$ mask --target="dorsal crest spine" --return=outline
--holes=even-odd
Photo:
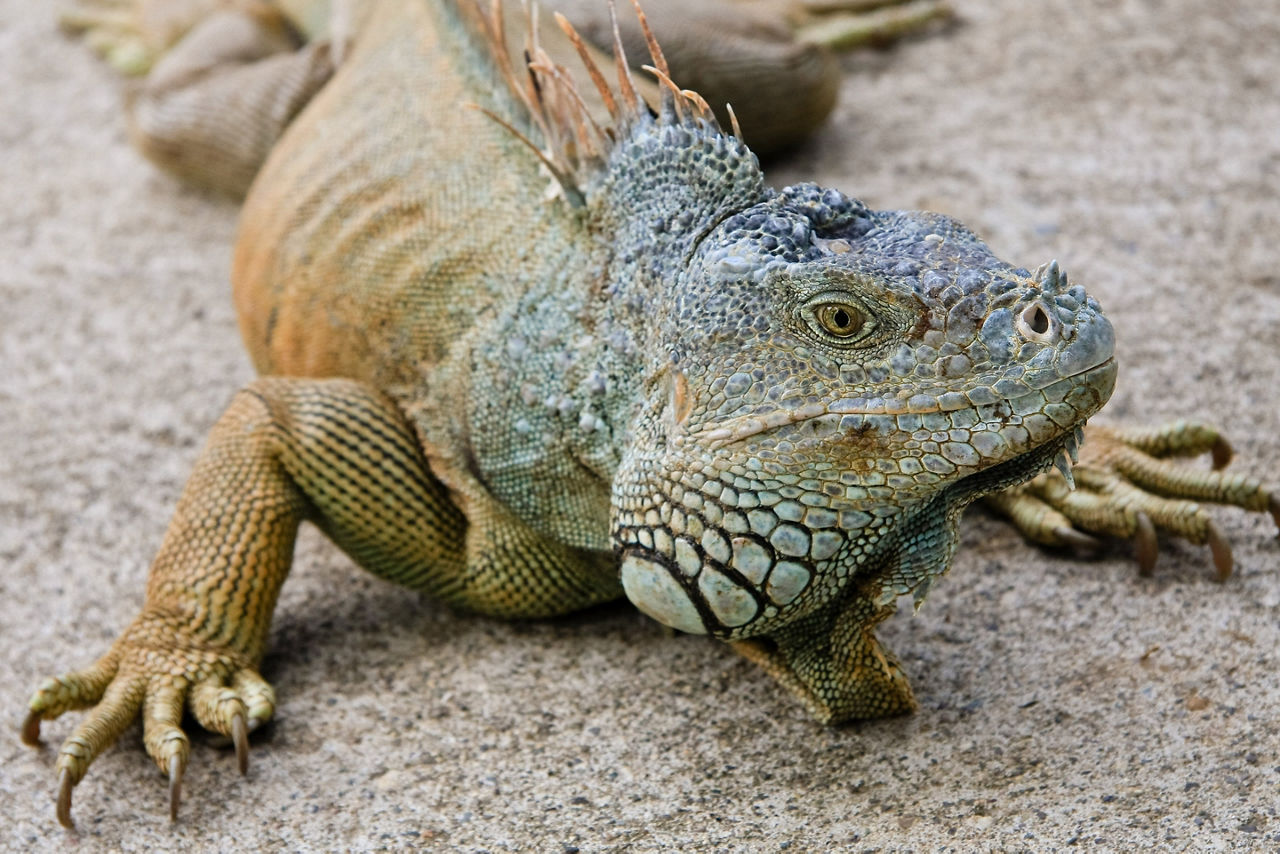
[[[542,144],[517,128],[512,122],[489,109],[479,108],[533,150],[563,189],[566,197],[574,205],[584,204],[584,185],[603,165],[618,142],[642,122],[656,122],[658,126],[701,127],[724,133],[706,100],[698,93],[678,87],[638,0],[631,0],[653,64],[642,66],[661,84],[657,117],[638,93],[628,65],[619,30],[615,3],[609,2],[617,80],[616,89],[610,85],[579,33],[563,15],[555,12],[555,20],[576,51],[609,116],[609,124],[604,126],[592,115],[570,70],[555,62],[538,41],[538,5],[528,0],[522,2],[525,36],[522,62],[516,64],[506,37],[502,0],[490,0],[487,12],[474,0],[486,45],[505,84],[524,109]],[[741,139],[740,130],[730,108],[733,136]]]

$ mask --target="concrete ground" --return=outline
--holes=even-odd
[[[958,560],[917,617],[899,616],[881,633],[911,675],[922,709],[914,716],[826,730],[752,666],[711,640],[667,634],[623,604],[556,621],[516,625],[459,616],[361,573],[313,532],[304,537],[276,619],[264,672],[279,692],[278,722],[255,737],[249,778],[238,778],[231,753],[196,731],[180,823],[165,817],[163,784],[133,728],[76,789],[76,833],[53,822],[54,747],[34,752],[16,739],[28,692],[44,675],[89,663],[138,609],[149,559],[203,436],[234,389],[249,378],[226,291],[236,207],[180,187],[142,162],[125,144],[119,82],[81,48],[58,36],[46,5],[0,0],[0,696],[11,733],[0,740],[0,849],[223,850],[694,851],[1275,850],[1280,844],[1280,547],[1269,519],[1226,510],[1215,516],[1236,550],[1236,576],[1216,585],[1204,550],[1166,541],[1155,578],[1136,578],[1127,545],[1085,561],[1028,547],[998,521],[971,512]],[[882,207],[926,207],[959,216],[1006,257],[1031,267],[1053,258],[1101,299],[1117,327],[1121,382],[1105,421],[1159,421],[1185,415],[1212,419],[1230,431],[1241,469],[1280,483],[1280,9],[1271,0],[957,0],[964,24],[946,33],[848,61],[845,96],[830,127],[771,173],[776,182],[817,178]],[[53,746],[72,731],[73,716],[44,727]]]

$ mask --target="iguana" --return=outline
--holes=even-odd
[[[906,712],[915,704],[903,673],[872,633],[903,595],[919,603],[952,560],[960,511],[977,497],[1003,489],[998,502],[1031,537],[1060,544],[1089,538],[1075,527],[1139,538],[1143,568],[1153,563],[1156,526],[1212,546],[1220,577],[1230,573],[1230,553],[1195,500],[1220,501],[1280,516],[1280,499],[1250,478],[1186,469],[1162,458],[1210,451],[1224,465],[1229,449],[1212,429],[1189,422],[1154,430],[1092,431],[1069,489],[1084,422],[1106,402],[1116,377],[1112,329],[1096,302],[1051,262],[1033,272],[1001,261],[971,232],[942,214],[874,210],[836,190],[807,183],[772,191],[731,114],[726,130],[701,95],[679,88],[642,15],[636,21],[661,89],[650,111],[622,61],[614,84],[567,23],[563,44],[580,55],[607,121],[597,118],[569,72],[538,43],[539,26],[467,3],[373,0],[332,13],[340,25],[296,54],[259,49],[285,32],[269,10],[217,11],[219,38],[238,26],[266,84],[213,89],[225,108],[248,105],[244,115],[191,113],[227,125],[271,115],[270,152],[246,200],[233,266],[234,295],[246,343],[262,377],[240,391],[211,433],[153,564],[143,611],[95,665],[44,681],[31,700],[23,740],[38,743],[40,723],[72,709],[92,708],[58,753],[58,820],[70,827],[71,792],[95,757],[141,714],[146,749],[170,780],[170,816],[176,816],[189,749],[181,714],[231,738],[244,772],[250,731],[273,715],[273,691],[257,671],[299,523],[310,520],[365,568],[467,610],[503,617],[552,616],[623,596],[671,628],[717,636],[763,666],[825,723]],[[195,29],[172,55],[188,55],[209,30]],[[507,39],[510,27],[530,33],[523,50]]]

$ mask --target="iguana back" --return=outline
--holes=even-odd
[[[337,74],[291,126],[264,167],[245,205],[233,272],[235,298],[245,342],[262,374],[360,379],[397,397],[409,392],[418,400],[440,384],[431,374],[445,364],[483,315],[488,329],[532,282],[572,282],[564,266],[582,260],[578,231],[563,207],[547,203],[550,180],[530,150],[485,113],[465,105],[479,104],[519,119],[492,64],[480,54],[474,15],[422,0],[385,0],[365,6],[353,50]]]
[[[616,466],[616,451],[604,433],[571,435],[517,414],[533,402],[556,423],[595,367],[589,358],[565,365],[565,354],[583,336],[586,305],[602,298],[591,290],[604,265],[578,214],[550,194],[558,187],[528,145],[478,106],[528,131],[528,115],[514,99],[492,58],[496,45],[485,43],[484,21],[473,5],[384,0],[366,7],[352,52],[337,75],[289,129],[257,178],[244,210],[233,271],[235,299],[247,348],[262,375],[353,378],[389,396],[406,415],[436,476],[466,514],[495,500],[524,524],[561,543],[598,554],[603,567],[608,550],[609,469]],[[613,388],[615,398],[631,399],[624,383]]]

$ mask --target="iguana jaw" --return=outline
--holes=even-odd
[[[855,471],[847,493],[828,504],[827,515],[842,522],[841,544],[823,545],[824,532],[810,528],[802,537],[807,554],[778,537],[790,524],[782,506],[792,502],[770,503],[764,499],[745,515],[749,529],[716,531],[707,519],[716,499],[704,494],[693,504],[676,492],[643,523],[622,531],[622,579],[627,595],[641,610],[678,630],[740,639],[766,633],[813,610],[829,608],[848,585],[880,577],[873,600],[882,607],[898,596],[912,594],[921,602],[933,578],[947,571],[955,541],[950,532],[962,508],[981,495],[1030,478],[1076,448],[1076,429],[1109,398],[1117,370],[1113,359],[1104,362],[1046,388],[1054,401],[1072,400],[1076,416],[1063,426],[1042,418],[1043,435],[1030,432],[1017,422],[1006,427],[1019,432],[1016,442],[999,437],[991,455],[966,465],[951,465],[950,475],[933,477],[917,497],[900,486],[895,516],[880,515],[876,488]],[[881,444],[900,445],[895,439],[865,437],[868,455],[879,458]],[[845,438],[835,434],[814,441],[832,444],[831,458]],[[804,419],[774,429],[789,432],[803,429]],[[839,420],[873,418],[891,422],[893,417],[841,415]],[[733,456],[753,460],[749,448],[733,449]],[[903,547],[905,542],[926,542],[929,548]],[[753,514],[764,513],[771,521],[758,524]],[[1004,411],[1013,419],[1013,402],[1007,402]],[[727,521],[733,510],[715,511]],[[807,516],[796,524],[807,526],[814,521]],[[717,548],[728,551],[714,559]],[[685,489],[683,496],[699,494]]]
[[[898,384],[864,387],[765,412],[753,412],[692,429],[689,383],[678,370],[669,370],[666,453],[647,477],[648,511],[619,513],[614,533],[622,554],[622,581],[627,594],[640,609],[677,629],[735,639],[765,634],[843,599],[846,590],[885,574],[868,600],[886,608],[898,595],[914,594],[919,603],[933,579],[947,570],[955,546],[952,530],[961,508],[982,494],[1024,480],[1073,454],[1076,429],[1109,399],[1116,375],[1110,326],[1095,312],[1088,310],[1048,357],[980,373],[940,394],[892,395]],[[1035,346],[1051,344],[1022,333]]]
[[[948,404],[937,397],[922,405],[890,398],[842,398],[828,403],[816,402],[793,408],[781,408],[765,414],[753,414],[731,418],[673,438],[676,444],[693,442],[714,450],[781,428],[828,416],[892,416],[896,414],[923,415],[989,407],[1003,407],[1013,411],[1020,411],[1045,389],[1032,389],[1023,395],[999,399],[996,403],[977,404],[961,394],[953,395],[955,403]],[[1109,359],[1050,384],[1086,382],[1089,377],[1115,371],[1114,359]],[[989,391],[989,386],[980,386],[985,391]]]

